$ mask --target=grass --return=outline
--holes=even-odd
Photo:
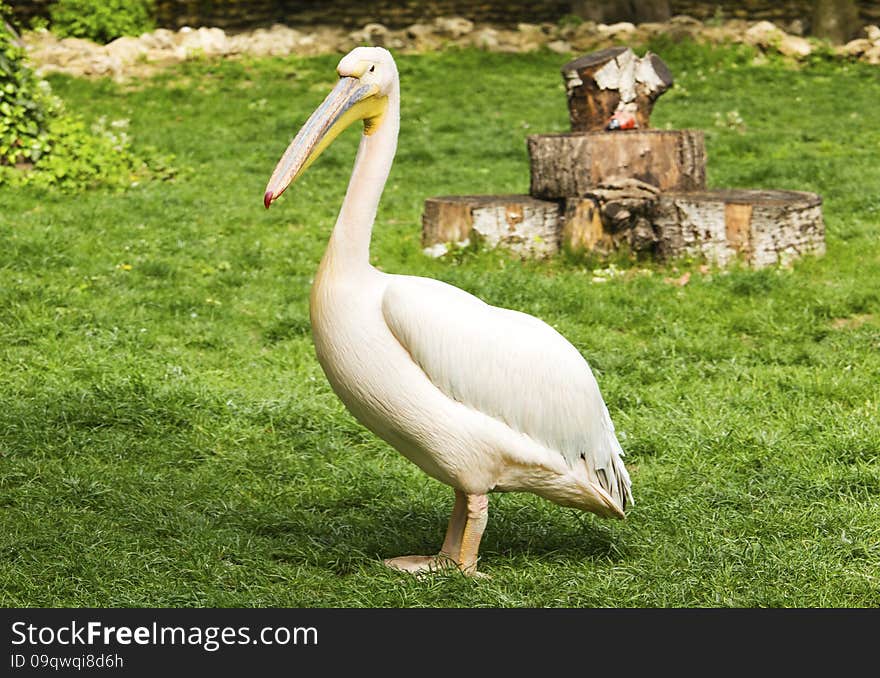
[[[343,195],[358,133],[346,132],[275,209],[260,207],[265,182],[287,142],[334,81],[335,57],[189,63],[134,85],[54,77],[53,87],[84,117],[130,118],[134,140],[174,154],[182,174],[173,182],[73,195],[0,190],[0,604],[7,606],[401,606],[876,607],[880,602],[880,156],[880,80],[876,67],[818,62],[797,68],[778,60],[753,65],[749,49],[654,44],[678,80],[654,111],[656,125],[706,129],[711,186],[811,190],[823,195],[829,253],[785,269],[698,272],[696,261],[672,266],[621,264],[623,274],[599,285],[584,262],[521,263],[503,255],[466,253],[451,261],[432,261],[419,252],[419,221],[423,199],[437,194],[527,192],[526,134],[566,130],[568,123],[557,54],[496,55],[468,50],[398,58],[404,90],[400,149],[380,210],[372,251],[375,264],[386,270],[441,278],[495,303],[538,315],[559,328],[591,362],[628,454],[637,504],[624,522],[608,522],[522,494],[493,496],[480,566],[492,578],[475,582],[453,573],[418,580],[384,570],[379,558],[438,549],[453,495],[359,426],[334,397],[314,357],[306,311],[309,286]],[[693,270],[685,288],[664,280]]]

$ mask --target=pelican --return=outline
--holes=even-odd
[[[495,307],[455,287],[433,279],[384,273],[369,265],[369,248],[377,207],[393,161],[398,140],[400,89],[396,64],[387,49],[359,46],[339,61],[337,85],[304,124],[278,162],[263,196],[266,209],[298,178],[345,127],[362,120],[363,132],[345,197],[310,292],[310,318],[316,354],[331,387],[354,417],[430,476],[454,488],[455,502],[439,554],[394,557],[383,562],[394,569],[417,573],[454,567],[476,576],[479,544],[487,523],[489,492],[528,491],[558,504],[609,517],[623,518],[627,502],[632,503],[631,483],[609,413],[588,363],[573,345],[545,322],[521,312]]]

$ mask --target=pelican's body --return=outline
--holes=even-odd
[[[470,294],[437,280],[382,273],[369,264],[369,241],[377,207],[395,153],[399,126],[399,88],[396,68],[389,52],[380,48],[357,48],[339,63],[340,84],[305,125],[282,158],[266,190],[266,207],[302,172],[338,132],[338,126],[359,118],[365,120],[365,130],[346,197],[311,290],[310,315],[317,357],[334,391],[357,419],[427,473],[457,490],[455,507],[440,556],[407,556],[385,562],[403,570],[422,571],[452,562],[468,573],[475,573],[478,544],[487,519],[487,494],[493,491],[529,491],[563,505],[621,518],[631,491],[612,423],[590,368],[576,349],[550,326],[527,314],[490,306]]]

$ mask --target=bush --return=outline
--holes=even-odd
[[[52,31],[61,37],[75,37],[89,39],[99,43],[107,43],[121,36],[130,35],[136,36],[155,28],[152,0],[59,0],[49,7]]]
[[[45,152],[48,120],[58,106],[58,102],[52,95],[47,83],[41,80],[25,65],[23,48],[19,46],[17,39],[5,21],[8,11],[0,1],[0,165],[12,165],[20,163],[33,163],[39,160]]]
[[[148,180],[173,178],[175,171],[172,167],[170,156],[164,156],[152,147],[135,150],[126,129],[129,121],[102,118],[90,126],[77,116],[62,114],[50,120],[46,137],[46,152],[31,170],[23,171],[9,167],[0,169],[0,184],[29,185],[45,188],[58,188],[68,191],[78,191],[101,187],[123,189]]]
[[[126,129],[127,121],[109,121],[102,119],[90,127],[81,118],[66,111],[62,101],[52,94],[49,84],[36,76],[26,63],[24,49],[17,44],[16,37],[4,20],[7,10],[0,0],[0,186],[29,184],[45,187],[56,187],[67,190],[79,190],[101,186],[121,188],[152,178],[170,178],[173,174],[169,160],[150,148],[135,151]]]

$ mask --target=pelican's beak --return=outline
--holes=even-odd
[[[264,204],[266,208],[294,181],[298,178],[341,132],[356,120],[364,120],[365,126],[364,133],[368,135],[374,131],[385,110],[387,98],[379,95],[378,85],[363,83],[359,77],[344,76],[340,78],[336,86],[298,132],[278,163],[268,183],[264,197]]]

